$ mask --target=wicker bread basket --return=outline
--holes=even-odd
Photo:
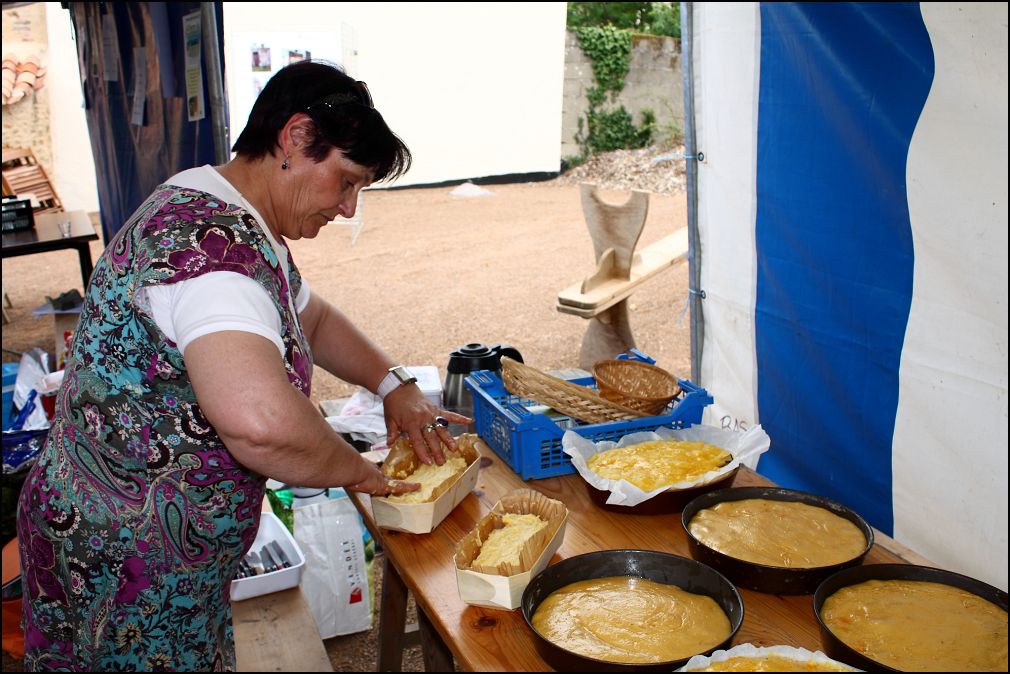
[[[501,357],[502,377],[506,389],[513,395],[527,398],[548,406],[561,413],[584,422],[595,423],[634,419],[649,415],[635,409],[604,399],[591,389],[546,374],[534,368],[507,357]]]
[[[668,372],[654,365],[639,361],[614,359],[600,361],[594,366],[593,371],[601,396],[622,406],[636,410],[645,415],[658,415],[679,394],[681,390],[676,378]]]

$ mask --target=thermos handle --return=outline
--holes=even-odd
[[[495,352],[498,357],[499,361],[502,356],[506,356],[521,363],[524,363],[523,357],[518,350],[510,345],[502,344],[496,344],[491,347],[491,351]]]

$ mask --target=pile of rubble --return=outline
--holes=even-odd
[[[585,163],[567,171],[554,180],[557,184],[568,185],[586,182],[597,184],[601,189],[625,191],[635,189],[644,190],[659,194],[671,195],[685,190],[685,164],[683,146],[665,147],[654,146],[635,150],[618,150],[591,156]]]

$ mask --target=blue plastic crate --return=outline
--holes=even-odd
[[[3,430],[7,430],[10,426],[13,420],[13,394],[17,375],[19,368],[19,363],[3,363],[2,366],[2,426]]]
[[[700,423],[703,410],[714,401],[706,390],[686,380],[678,380],[683,392],[663,414],[633,420],[586,424],[564,417],[552,419],[543,413],[531,411],[526,407],[538,405],[535,401],[510,394],[505,388],[501,378],[492,372],[484,370],[472,373],[464,381],[472,396],[477,434],[524,480],[551,477],[575,473],[570,457],[562,451],[562,437],[568,428],[592,441],[615,441],[632,432],[651,431],[660,427],[681,428]],[[592,377],[569,379],[569,382],[596,389],[596,383]]]

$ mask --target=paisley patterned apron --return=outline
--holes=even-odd
[[[137,294],[142,288],[181,281],[214,271],[233,271],[253,279],[268,291],[281,317],[285,367],[292,385],[309,396],[312,367],[310,350],[292,306],[302,281],[289,256],[290,286],[271,243],[248,211],[202,192],[162,185],[140,207],[103,253],[94,271],[71,348],[47,444],[27,478],[20,497],[17,527],[22,567],[26,664],[28,670],[234,670],[235,662],[229,584],[257,532],[265,479],[236,462],[202,413],[179,350],[142,308]]]

